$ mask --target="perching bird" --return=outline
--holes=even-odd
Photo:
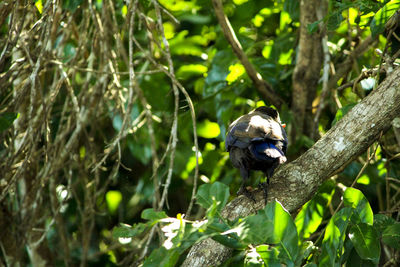
[[[245,184],[249,177],[251,170],[262,170],[267,178],[267,183],[260,183],[264,191],[265,202],[267,199],[267,185],[276,167],[281,164],[287,161],[285,155],[287,148],[288,142],[286,133],[280,119],[278,112],[272,108],[263,106],[256,109],[247,114],[242,116],[237,119],[229,126],[225,144],[226,149],[229,153],[231,161],[234,167],[238,168],[243,179],[241,187],[236,194],[243,194],[255,201],[253,194],[246,189]]]

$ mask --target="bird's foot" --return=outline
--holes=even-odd
[[[246,196],[247,198],[251,200],[255,203],[256,203],[256,200],[254,195],[253,192],[249,191],[245,186],[241,186],[237,193],[237,196],[242,195]]]
[[[267,193],[268,182],[263,182],[265,183],[259,183],[259,186],[263,191],[264,198],[265,202],[265,206],[267,203],[268,191]]]

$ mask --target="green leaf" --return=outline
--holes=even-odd
[[[364,223],[359,223],[361,224],[354,225],[350,228],[349,233],[349,237],[353,244],[357,252],[362,259],[371,260],[376,264],[379,262],[380,254],[380,244],[376,230],[371,225]]]
[[[353,213],[353,209],[349,207],[345,207],[338,212],[332,217],[327,226],[325,232],[324,238],[322,244],[322,249],[320,257],[320,266],[337,266],[340,262],[340,257],[342,253],[342,250],[347,228],[350,221],[350,218]]]
[[[300,240],[306,239],[313,233],[317,230],[321,223],[325,213],[327,211],[327,207],[330,202],[335,191],[335,185],[332,181],[328,181],[321,186],[318,193],[316,194],[314,198],[305,204],[304,204],[302,208],[296,217],[295,222],[299,236]]]
[[[400,7],[400,0],[393,0],[389,2],[378,11],[375,15],[370,25],[372,37],[374,37],[383,32],[386,24],[389,20],[395,13]]]
[[[241,221],[238,224],[232,231],[236,232],[243,243],[247,245],[252,244],[257,245],[265,243],[269,239],[271,240],[273,237],[273,233],[274,229],[273,221],[264,214],[266,213],[257,213],[259,214],[251,215],[246,217]]]
[[[215,94],[227,86],[226,78],[229,73],[229,67],[234,59],[235,58],[231,49],[227,50],[224,50],[217,52],[213,59],[205,80],[205,84],[203,92],[203,97],[207,97]]]
[[[335,118],[332,122],[332,126],[336,124],[339,120],[351,110],[356,104],[354,103],[355,104],[350,104],[343,107],[338,110],[335,116]]]
[[[225,184],[218,182],[216,182],[212,184],[204,184],[200,186],[198,191],[196,195],[197,202],[204,208],[207,209],[214,209],[218,211],[222,209],[225,205],[226,204],[229,197],[229,188]]]
[[[152,251],[152,252],[148,258],[144,261],[143,266],[144,267],[157,267],[161,266],[166,267],[170,267],[175,266],[179,258],[179,253],[176,249],[172,249],[168,250],[164,247],[160,247]]]
[[[226,82],[227,81],[229,85],[236,81],[239,78],[245,73],[245,69],[243,65],[239,63],[235,63],[237,64],[231,65],[229,67],[229,73],[226,78]]]
[[[8,113],[4,113],[0,115],[0,133],[4,131],[10,127],[14,121],[15,119],[19,117],[19,113],[16,113],[10,112]]]
[[[166,213],[163,211],[154,211],[154,209],[152,208],[147,209],[143,210],[142,215],[141,213],[141,218],[146,220],[153,221],[158,221],[160,220],[168,217]]]
[[[384,230],[396,223],[396,222],[393,218],[383,214],[375,214],[374,217],[374,223],[373,225],[378,232],[378,233],[382,234]]]
[[[361,259],[361,258],[355,249],[352,249],[348,258],[346,262],[346,266],[357,267],[375,267],[378,265],[376,264],[369,260],[365,260]]]
[[[298,21],[299,19],[300,12],[298,11],[300,10],[299,6],[300,4],[298,0],[286,0],[284,3],[284,7],[283,5],[284,11],[285,11],[289,13],[292,20],[294,21]]]
[[[122,200],[122,195],[120,191],[115,190],[111,190],[106,193],[106,202],[108,207],[110,211],[110,213],[114,214],[117,211],[118,207]]]
[[[261,245],[257,247],[256,246],[256,251],[263,261],[270,267],[280,267],[281,265],[279,258],[279,251],[276,247],[272,247],[267,245]]]
[[[207,72],[208,68],[206,66],[199,64],[186,64],[188,65],[184,65],[179,68],[176,73],[179,79],[187,79],[191,77],[196,76],[202,75]]]
[[[249,216],[240,221],[236,227],[232,231],[236,232],[241,240],[245,244],[258,244],[269,243],[276,244],[280,252],[279,257],[281,261],[288,265],[294,265],[297,259],[299,254],[298,237],[296,227],[290,214],[283,208],[279,202],[275,201],[267,204],[267,205],[264,209],[259,211],[258,214]]]
[[[390,226],[383,231],[382,236],[382,241],[387,245],[396,249],[400,249],[400,223],[397,223],[391,226]]]
[[[280,255],[280,257],[284,259],[284,262],[288,265],[295,262],[298,256],[299,252],[298,239],[297,230],[294,222],[291,216],[282,206],[279,202],[275,200],[275,201],[270,203],[266,206],[265,211],[269,218],[273,219],[274,225],[273,239],[282,248]]]
[[[307,29],[310,34],[315,33],[317,31],[319,23],[322,21],[320,20],[318,21],[316,21],[307,25]]]
[[[147,224],[139,223],[135,225],[132,226],[124,224],[121,223],[120,226],[114,227],[113,230],[112,234],[114,238],[124,238],[133,237],[142,233],[148,226]]]
[[[65,0],[63,1],[62,2],[62,6],[63,8],[73,12],[77,9],[80,4],[81,6],[82,0]]]
[[[327,29],[330,31],[332,31],[338,28],[343,20],[342,12],[340,10],[335,12],[328,16],[327,21]]]
[[[246,246],[239,241],[239,240],[228,235],[214,235],[216,236],[212,236],[212,239],[218,242],[227,247],[235,249],[244,249]]]
[[[365,223],[371,225],[373,224],[373,212],[370,205],[368,201],[365,197],[360,190],[353,188],[347,188],[343,196],[344,205],[351,208],[355,209],[356,215],[357,213],[359,217],[351,218],[357,220],[353,223],[358,223],[360,222]]]
[[[42,14],[43,8],[42,0],[36,0],[35,3],[35,5],[38,10],[40,14]]]
[[[220,129],[218,123],[212,122],[208,120],[205,120],[198,123],[197,128],[197,132],[199,137],[207,138],[209,139],[218,137],[220,134]]]

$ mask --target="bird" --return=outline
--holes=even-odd
[[[288,143],[287,135],[284,128],[286,125],[281,123],[278,111],[273,108],[265,106],[261,106],[252,111],[247,114],[241,116],[231,123],[228,129],[225,144],[226,151],[229,152],[230,159],[234,167],[239,169],[242,179],[242,183],[237,195],[244,195],[251,199],[255,202],[255,197],[246,187],[246,183],[252,170],[262,171],[267,178],[267,182],[258,184],[263,188],[265,202],[267,202],[267,187],[275,169],[281,164],[287,161],[286,154]]]

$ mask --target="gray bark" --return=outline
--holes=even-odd
[[[272,178],[269,188],[269,201],[276,199],[290,212],[294,212],[310,199],[322,183],[333,175],[341,170],[356,157],[362,153],[378,139],[381,133],[387,131],[391,126],[392,120],[400,115],[400,68],[396,68],[380,85],[349,112],[312,147],[297,159],[280,167]],[[217,266],[231,256],[232,249],[210,240],[205,240],[193,246],[182,266]],[[247,216],[264,207],[263,192],[256,192],[256,204],[246,198],[241,196],[228,203],[222,213],[223,217],[230,219]]]

